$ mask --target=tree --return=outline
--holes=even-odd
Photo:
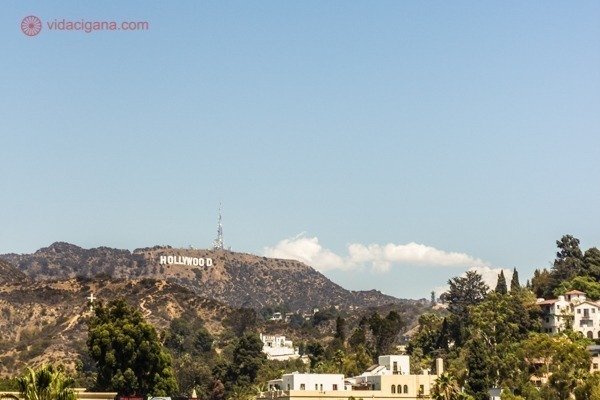
[[[431,299],[430,301],[432,306],[434,306],[436,303],[436,295],[435,291],[431,291],[430,296],[431,294]]]
[[[88,321],[88,335],[87,344],[90,355],[96,364],[97,371],[96,390],[116,391],[121,395],[129,395],[134,394],[162,396],[169,395],[177,389],[177,385],[171,363],[171,359],[167,352],[163,349],[154,327],[145,321],[140,311],[130,306],[122,298],[109,302],[106,307],[101,304],[95,307],[95,315]]]
[[[237,376],[236,383],[240,385],[246,384],[248,386],[255,382],[259,369],[266,360],[266,356],[262,351],[263,343],[257,334],[246,334],[241,337],[234,350],[233,357],[233,366],[237,369],[236,374]]]
[[[554,291],[554,296],[562,295],[571,290],[577,290],[585,292],[587,297],[591,300],[596,300],[600,299],[600,282],[591,277],[587,276],[577,276],[567,281],[563,281]]]
[[[457,380],[454,376],[447,373],[443,373],[442,375],[437,378],[433,386],[432,391],[432,398],[435,400],[456,400],[460,399],[461,395],[460,387]]]
[[[253,329],[258,323],[257,315],[255,310],[247,308],[240,308],[231,312],[231,313],[224,321],[225,325],[229,326],[233,332],[236,337],[241,337],[245,333]]]
[[[520,284],[519,279],[518,272],[515,267],[513,270],[513,274],[511,279],[510,290],[512,294],[520,289]]]
[[[502,294],[507,294],[508,290],[507,289],[507,285],[503,270],[502,269],[500,273],[498,276],[497,284],[495,290],[495,292]]]
[[[527,368],[533,371],[536,376],[549,376],[547,384],[541,389],[558,399],[568,399],[579,384],[582,377],[589,373],[590,355],[586,350],[587,340],[579,338],[574,332],[570,335],[565,334],[550,336],[545,334],[533,333],[520,344],[522,359],[527,363]]]
[[[448,305],[448,309],[452,314],[463,317],[468,315],[468,307],[483,301],[489,289],[489,288],[483,281],[481,275],[474,271],[467,271],[464,277],[456,277],[449,280],[448,283],[450,287],[448,291],[443,295]]]
[[[580,242],[579,240],[571,235],[565,235],[559,240],[555,242],[559,250],[556,254],[556,258],[551,273],[551,284],[553,289],[559,286],[562,281],[568,280],[576,276],[581,274],[584,270],[583,254],[579,246]]]
[[[585,272],[589,277],[594,278],[598,282],[600,282],[600,251],[597,247],[593,247],[585,251],[584,258]]]
[[[20,395],[24,400],[75,400],[76,397],[72,388],[74,381],[63,374],[63,372],[51,366],[44,366],[37,370],[28,367],[25,374],[17,379]]]
[[[336,319],[336,327],[335,338],[340,340],[343,344],[345,342],[346,338],[346,323],[345,319],[339,316]]]
[[[456,277],[449,280],[448,283],[450,287],[448,291],[442,294],[444,301],[448,303],[448,309],[452,315],[449,321],[450,327],[450,335],[457,346],[462,346],[464,339],[464,327],[468,324],[469,316],[469,307],[477,304],[484,300],[488,292],[489,288],[483,281],[481,275],[474,271],[467,271],[464,277]]]
[[[393,344],[403,325],[400,315],[394,311],[390,311],[385,318],[381,318],[378,313],[373,313],[369,319],[369,325],[376,339],[375,350],[378,355],[388,354]]]
[[[489,396],[488,391],[490,387],[491,383],[489,376],[491,363],[488,354],[488,350],[483,341],[476,338],[469,342],[468,348],[467,365],[468,372],[465,387],[466,391],[469,395],[473,396],[475,400],[488,400]]]
[[[223,384],[219,379],[213,381],[209,397],[210,400],[225,400],[225,388]]]
[[[533,277],[531,281],[531,289],[535,294],[539,298],[548,298],[552,296],[553,289],[551,285],[551,275],[549,271],[545,269],[541,270],[535,269]]]

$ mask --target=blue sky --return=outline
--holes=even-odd
[[[209,246],[215,234],[217,207],[223,201],[226,242],[235,250],[260,254],[292,254],[317,265],[328,277],[350,289],[377,289],[401,297],[427,297],[430,290],[473,266],[519,268],[523,281],[537,267],[550,266],[559,236],[568,232],[581,239],[583,248],[600,245],[600,2],[396,2],[271,2],[183,1],[172,3],[149,1],[60,2],[7,0],[1,13],[0,113],[0,252],[30,252],[60,239],[90,248],[103,245],[131,249],[159,244]],[[149,21],[148,32],[50,32],[45,22],[63,20]],[[38,15],[44,23],[41,34],[29,38],[20,31],[20,22],[26,15]]]

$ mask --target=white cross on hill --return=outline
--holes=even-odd
[[[94,296],[92,292],[88,298],[87,296],[87,300],[89,300],[90,306],[90,312],[94,311],[93,310],[93,304],[94,300],[98,299],[95,297]]]

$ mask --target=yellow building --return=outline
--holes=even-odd
[[[366,400],[416,399],[431,398],[431,390],[436,380],[443,372],[443,363],[441,359],[436,360],[436,374],[430,374],[426,371],[422,374],[410,374],[408,367],[408,356],[381,356],[378,364],[359,376],[345,379],[341,374],[302,374],[298,373],[286,374],[280,379],[269,381],[269,391],[261,393],[258,397],[259,400],[346,400],[350,398]]]

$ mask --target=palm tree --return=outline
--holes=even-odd
[[[461,395],[461,391],[457,381],[455,377],[447,373],[443,373],[436,381],[432,389],[432,398],[435,400],[455,400],[460,399]]]
[[[24,375],[17,380],[21,397],[26,400],[76,400],[75,394],[72,388],[73,380],[67,377],[59,370],[54,369],[52,366],[44,366],[36,371],[28,367]]]

